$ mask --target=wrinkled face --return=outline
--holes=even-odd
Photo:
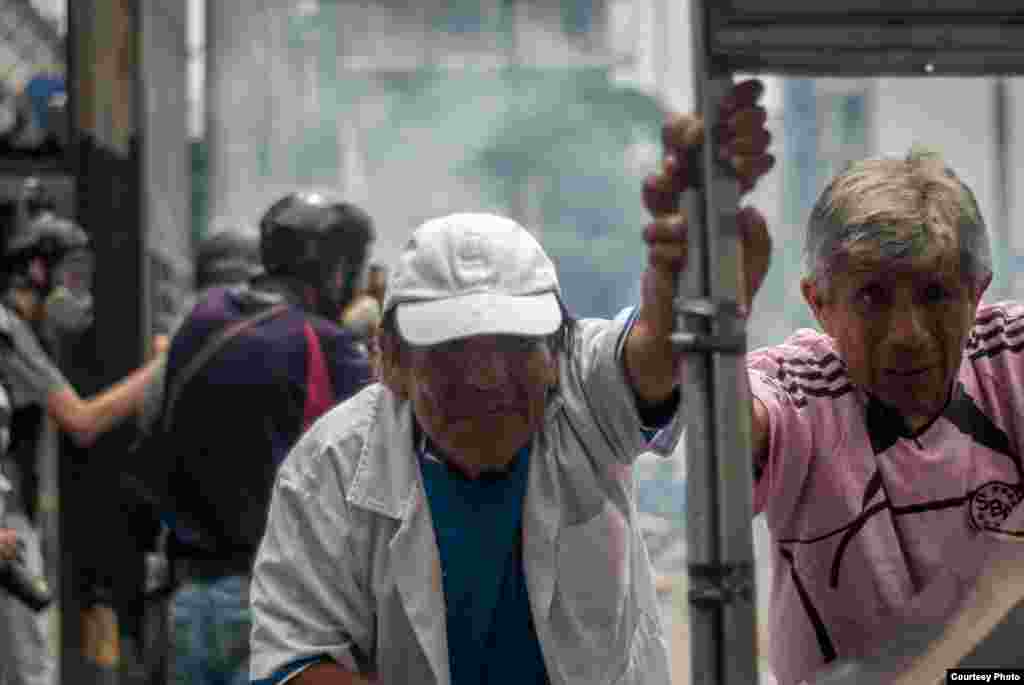
[[[954,231],[937,232],[919,249],[896,261],[879,259],[870,248],[852,254],[833,275],[825,293],[809,280],[803,282],[804,295],[825,331],[835,340],[853,382],[902,414],[910,430],[918,430],[943,410],[960,366],[963,351],[985,286],[972,286],[961,276],[959,250]]]
[[[509,463],[520,448],[527,444],[542,422],[547,392],[556,380],[556,361],[547,343],[543,339],[500,335],[483,335],[433,346],[411,348],[406,360],[407,388],[418,421],[432,441],[459,465],[468,466],[470,471],[501,468]]]

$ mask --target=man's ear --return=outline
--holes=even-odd
[[[825,295],[824,291],[812,277],[804,277],[801,281],[801,291],[805,301],[822,329],[827,333],[828,328],[826,321],[827,318],[824,313]]]

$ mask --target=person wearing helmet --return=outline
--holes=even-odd
[[[260,255],[259,238],[256,232],[235,226],[230,226],[215,231],[203,237],[196,247],[194,265],[194,295],[189,298],[185,308],[186,312],[211,289],[220,286],[231,286],[246,285],[251,280],[264,273]],[[166,351],[158,357],[158,366],[147,389],[142,408],[138,416],[139,428],[143,434],[149,433],[162,404],[165,381]],[[182,324],[180,320],[171,325],[171,332],[159,334],[158,338],[167,346],[175,330]]]
[[[269,277],[268,284],[301,300],[307,310],[333,320],[351,299],[363,280],[370,245],[375,236],[370,216],[354,205],[336,201],[321,193],[302,192],[286,195],[271,206],[260,222],[260,248],[263,265]]]
[[[259,236],[255,231],[232,227],[216,231],[201,239],[196,252],[195,275],[195,284],[198,291],[202,292],[213,286],[244,283],[264,273],[261,260]]]
[[[109,388],[87,399],[81,397],[58,369],[51,356],[58,343],[75,337],[92,324],[92,285],[93,259],[88,235],[79,225],[55,213],[55,204],[35,178],[25,182],[13,225],[6,227],[0,258],[0,381],[9,392],[11,409],[0,413],[10,431],[10,449],[0,456],[0,471],[14,486],[7,503],[6,525],[17,531],[20,548],[31,573],[42,574],[42,558],[35,520],[38,479],[36,474],[45,414],[80,446],[90,446],[99,436],[138,410],[155,365],[149,363]],[[55,682],[55,661],[48,645],[46,613],[37,614],[0,591],[0,683],[45,685]]]
[[[358,207],[321,193],[295,191],[272,204],[259,222],[259,251],[263,272],[250,275],[244,285],[214,287],[202,294],[172,339],[168,355],[162,410],[153,434],[167,469],[162,515],[170,529],[167,551],[176,586],[172,599],[172,683],[247,682],[249,642],[248,576],[265,523],[270,494],[277,467],[303,430],[325,410],[368,384],[372,378],[369,360],[353,335],[337,323],[341,311],[359,289],[375,232],[370,217]],[[217,250],[231,242],[225,238],[207,244],[196,271],[205,271],[205,259],[239,275],[249,269]]]

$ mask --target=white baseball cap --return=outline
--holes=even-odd
[[[516,221],[496,215],[483,213],[456,213],[427,221],[415,230],[391,272],[384,303],[385,314],[395,307],[398,332],[412,345],[431,345],[482,334],[505,334],[523,336],[544,336],[555,333],[563,321],[558,296],[560,290],[554,265],[536,239]]]

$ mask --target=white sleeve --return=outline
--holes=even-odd
[[[611,455],[617,462],[631,464],[639,454],[652,448],[637,408],[636,397],[626,375],[623,357],[625,340],[636,319],[635,312],[622,312],[612,321],[593,319],[579,321],[575,331],[576,339],[574,349],[570,351],[570,373],[561,374],[562,390],[568,409],[579,424],[578,429],[587,430],[588,426],[597,430],[605,444],[611,448]],[[670,453],[681,433],[681,422],[673,419],[660,433],[653,447],[661,453]]]
[[[333,451],[321,445],[315,428],[300,440],[279,471],[270,506],[266,530],[254,565],[250,604],[252,611],[251,680],[275,682],[275,674],[292,674],[290,665],[326,657],[352,672],[359,672],[360,654],[359,644],[372,644],[373,619],[370,592],[360,570],[367,563],[353,550],[361,545],[353,540],[366,532],[352,522],[338,474],[328,465]]]

